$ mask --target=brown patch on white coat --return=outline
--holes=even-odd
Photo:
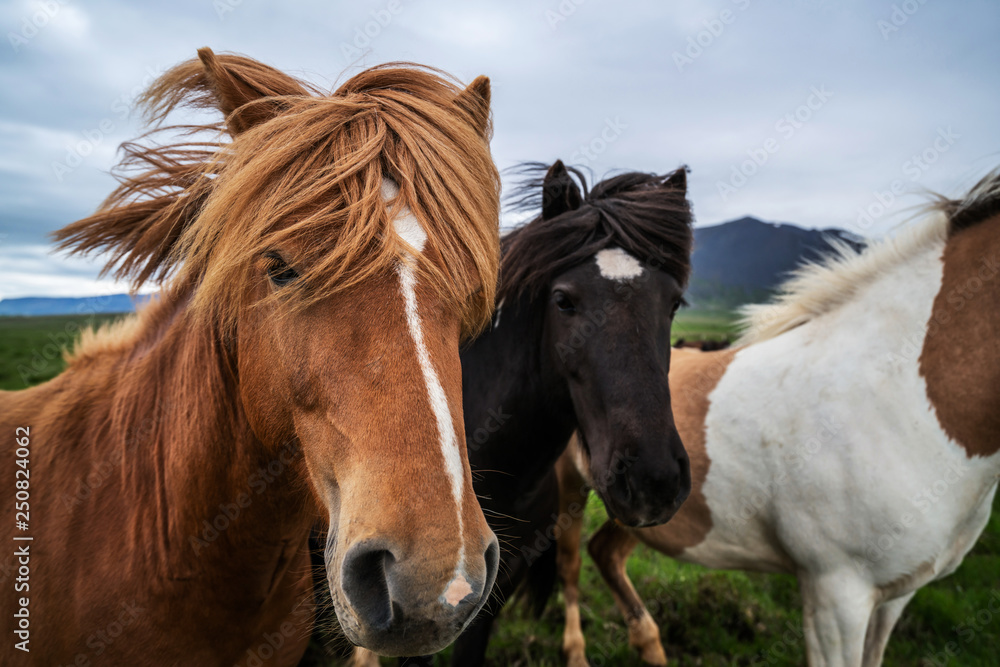
[[[964,447],[970,458],[990,456],[1000,450],[1000,402],[997,397],[1000,386],[1000,282],[997,275],[1000,270],[1000,250],[996,235],[997,225],[995,219],[952,231],[942,257],[943,273],[941,288],[934,302],[931,320],[920,358],[920,372],[927,382],[927,392],[941,426],[950,438]]]

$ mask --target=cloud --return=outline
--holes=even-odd
[[[995,69],[1000,47],[993,37],[1000,6],[987,0],[959,4],[807,0],[613,3],[606,0],[518,0],[497,5],[377,0],[335,6],[315,0],[281,7],[237,0],[185,0],[167,5],[136,5],[119,0],[99,0],[85,4],[44,0],[9,3],[0,9],[7,45],[0,47],[0,218],[1,291],[9,295],[85,293],[107,283],[94,282],[100,266],[38,254],[50,231],[87,214],[110,192],[116,145],[143,131],[131,108],[135,95],[157,73],[193,55],[198,46],[245,53],[329,88],[366,65],[407,59],[437,66],[467,81],[482,73],[492,77],[495,121],[494,157],[502,169],[526,160],[575,160],[600,176],[618,168],[662,172],[689,164],[691,196],[700,225],[748,215],[816,227],[850,227],[874,200],[897,180],[912,194],[928,189],[955,196],[998,162],[1000,131],[988,111],[1000,106]],[[775,124],[804,105],[815,86],[825,86],[834,95],[786,138]],[[722,187],[772,137],[780,146],[728,197]],[[960,136],[916,175],[906,164],[930,148],[943,127]],[[892,228],[920,196],[901,197],[865,231],[878,235]],[[621,129],[612,141],[600,141],[609,122]],[[45,20],[35,15],[54,6],[58,8]]]

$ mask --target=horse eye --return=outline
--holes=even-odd
[[[575,307],[572,300],[563,292],[556,292],[554,296],[554,300],[560,311],[569,313],[575,311]]]
[[[267,256],[271,263],[267,271],[269,277],[273,284],[279,287],[283,287],[289,284],[298,278],[298,273],[292,268],[278,255],[270,252]]]

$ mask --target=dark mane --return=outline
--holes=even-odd
[[[980,180],[963,199],[954,200],[939,196],[932,207],[941,211],[949,218],[949,232],[954,233],[977,224],[1000,214],[1000,169],[994,169]]]
[[[522,295],[536,296],[558,275],[586,261],[602,249],[614,246],[620,247],[646,264],[652,264],[686,286],[689,277],[693,218],[685,187],[664,187],[672,179],[683,183],[687,169],[683,167],[665,175],[636,172],[629,172],[609,177],[588,188],[586,178],[578,168],[568,167],[567,171],[578,184],[583,196],[581,206],[546,220],[541,214],[505,236],[502,242],[501,284],[498,299],[514,299]],[[549,166],[539,163],[526,163],[517,170],[526,176],[509,201],[514,210],[541,210],[543,206],[543,177]]]

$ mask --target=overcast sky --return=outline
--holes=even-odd
[[[109,175],[118,145],[142,130],[130,110],[134,96],[158,74],[204,47],[246,54],[330,88],[364,67],[397,59],[437,66],[467,82],[481,73],[492,79],[495,123],[493,154],[501,170],[522,161],[563,159],[603,175],[618,168],[662,172],[689,164],[690,197],[700,226],[748,215],[810,227],[840,227],[881,236],[901,221],[926,189],[956,196],[1000,162],[1000,87],[998,83],[1000,2],[919,0],[718,0],[714,2],[612,2],[608,0],[561,0],[445,3],[428,0],[268,3],[257,0],[207,0],[161,3],[3,0],[0,11],[5,43],[0,47],[0,296],[108,294],[125,288],[96,278],[101,263],[52,255],[47,233],[90,213],[115,184]]]

